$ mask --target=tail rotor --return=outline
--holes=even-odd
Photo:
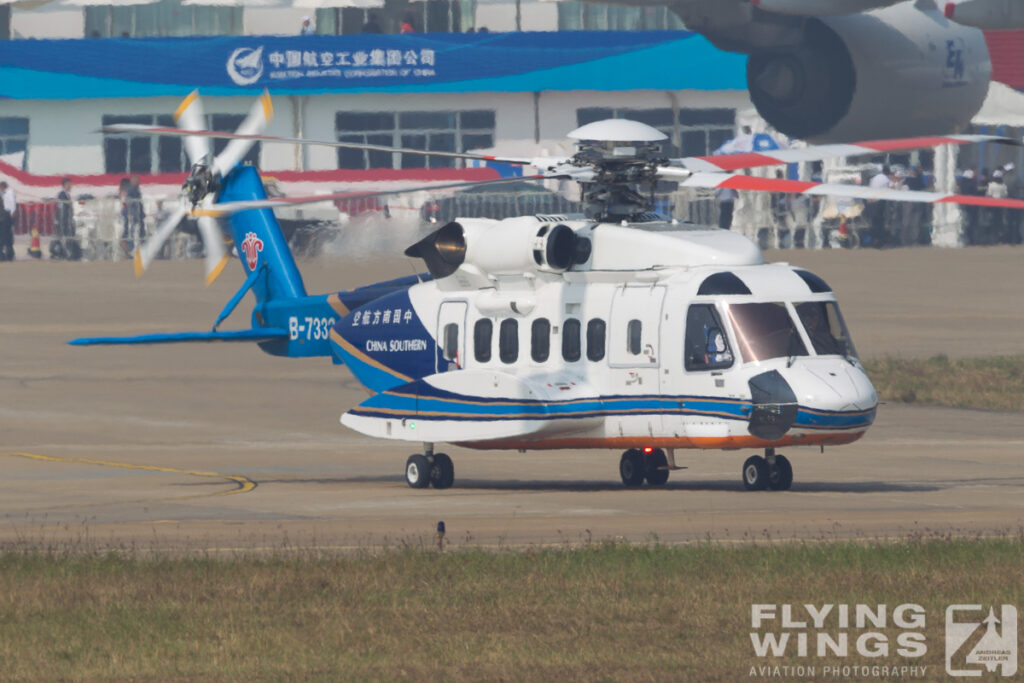
[[[148,240],[137,249],[135,256],[135,275],[140,276],[150,266],[182,220],[200,206],[198,226],[205,250],[205,282],[210,285],[222,272],[229,258],[222,231],[216,219],[204,214],[212,206],[219,191],[221,178],[231,171],[248,153],[255,141],[251,139],[232,139],[220,154],[213,158],[209,138],[201,135],[188,135],[183,137],[185,149],[192,166],[179,197],[179,204]],[[204,112],[198,91],[193,91],[183,101],[174,114],[176,124],[183,130],[202,131],[206,129]],[[263,132],[273,117],[273,109],[268,91],[264,91],[236,132],[246,135],[257,135]]]

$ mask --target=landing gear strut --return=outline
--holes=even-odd
[[[405,473],[408,485],[412,488],[426,488],[432,485],[436,489],[446,489],[452,487],[454,480],[454,466],[450,457],[446,453],[433,453],[433,444],[424,444],[425,453],[411,455],[407,460]]]
[[[639,449],[629,449],[622,454],[619,469],[623,484],[629,487],[636,487],[641,485],[645,479],[651,486],[657,486],[665,484],[669,477],[669,464],[665,452],[661,449],[652,449],[645,453]]]
[[[745,461],[742,471],[742,480],[746,490],[789,490],[793,480],[793,470],[791,464],[785,456],[775,454],[774,448],[766,448],[764,457],[756,455],[749,458]]]

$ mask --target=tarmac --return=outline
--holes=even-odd
[[[338,424],[339,415],[367,395],[346,369],[325,359],[296,360],[268,357],[250,343],[81,348],[65,345],[71,337],[207,329],[243,278],[240,268],[231,265],[217,283],[204,290],[200,261],[158,261],[141,281],[133,279],[131,263],[40,262],[0,263],[0,542],[2,546],[130,548],[157,551],[245,552],[281,549],[374,549],[406,544],[433,544],[436,522],[445,520],[449,545],[478,547],[572,545],[609,539],[737,542],[789,539],[875,539],[933,535],[1018,534],[1024,525],[1024,415],[886,404],[866,437],[852,445],[826,449],[789,449],[796,479],[790,492],[745,492],[740,484],[740,466],[750,452],[676,452],[681,466],[662,489],[625,490],[618,480],[618,451],[485,452],[445,447],[456,464],[456,486],[446,491],[408,489],[402,471],[412,444],[373,441]],[[834,286],[861,357],[970,357],[1024,353],[1024,247],[772,252],[767,257],[808,267]],[[404,260],[323,258],[299,264],[310,292],[328,292],[416,271],[420,264]],[[247,327],[249,299],[225,327]]]

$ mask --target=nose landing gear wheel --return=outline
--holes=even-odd
[[[408,485],[412,488],[425,488],[429,486],[430,482],[431,464],[425,456],[420,454],[413,454],[407,460],[405,473]]]
[[[645,472],[645,476],[649,484],[655,486],[663,485],[668,481],[669,477],[668,461],[665,452],[661,449],[655,449],[646,457]]]
[[[430,483],[436,489],[446,489],[451,487],[454,481],[454,466],[452,460],[447,454],[441,453],[435,453],[433,460],[433,464],[430,470]]]
[[[769,469],[767,461],[762,456],[754,455],[747,459],[744,463],[742,471],[742,476],[743,484],[746,490],[763,490],[768,487],[769,479]]]
[[[793,480],[793,472],[791,464],[785,456],[781,455],[775,455],[774,462],[768,465],[768,488],[775,490],[789,490]]]
[[[620,475],[624,484],[629,487],[633,487],[640,486],[643,482],[645,474],[645,460],[643,454],[637,449],[631,449],[623,452],[620,462]]]

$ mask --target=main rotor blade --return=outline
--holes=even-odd
[[[255,143],[256,138],[250,137],[261,133],[273,118],[273,105],[268,91],[264,90],[257,101],[253,104],[246,118],[236,131],[237,135],[232,137],[226,147],[214,160],[212,167],[215,175],[226,176],[245,156]]]
[[[158,255],[161,249],[188,211],[188,207],[180,204],[160,225],[151,237],[136,250],[134,261],[135,277],[140,277]]]
[[[866,186],[836,183],[823,183],[752,177],[740,174],[702,173],[691,174],[681,169],[659,169],[658,176],[666,180],[677,180],[680,186],[710,189],[726,189],[808,195],[813,196],[833,196],[855,199],[900,201],[920,203],[947,203],[998,208],[1024,209],[1024,200],[1014,199],[999,199],[982,196],[961,195],[923,191],[871,188]]]
[[[225,246],[223,233],[216,219],[206,215],[202,215],[198,217],[198,228],[204,244],[204,253],[205,283],[208,287],[221,274],[227,263],[229,256]],[[204,209],[213,205],[213,200],[210,196],[204,204]]]
[[[215,217],[233,214],[240,211],[300,205],[342,199],[362,199],[420,191],[485,186],[520,181],[559,179],[588,180],[594,173],[588,168],[542,174],[504,178],[481,181],[473,181],[419,186],[362,193],[340,192],[322,195],[299,197],[282,197],[254,200],[220,203],[192,210],[190,215]]]
[[[948,144],[958,145],[988,142],[1021,146],[1021,141],[1001,136],[977,135],[953,135],[936,137],[921,137],[812,146],[803,149],[771,150],[755,152],[669,159],[669,167],[684,168],[696,172],[715,172],[740,170],[761,167],[822,160],[834,158],[874,155],[905,151]]]
[[[216,139],[246,140],[295,144],[302,144],[395,153],[486,161],[516,165],[531,165],[540,168],[550,168],[568,162],[568,157],[508,157],[467,153],[425,150],[341,141],[332,141],[285,137],[256,134],[228,133],[204,130],[194,134]],[[179,128],[175,128],[134,124],[113,124],[100,128],[99,132],[110,134],[125,133],[176,136],[186,136],[194,133]]]
[[[191,131],[204,130],[206,123],[204,113],[198,90],[194,90],[183,100],[174,114],[174,119],[180,128]],[[183,141],[189,161],[194,165],[202,161],[210,155],[210,139],[194,135],[186,135]]]

